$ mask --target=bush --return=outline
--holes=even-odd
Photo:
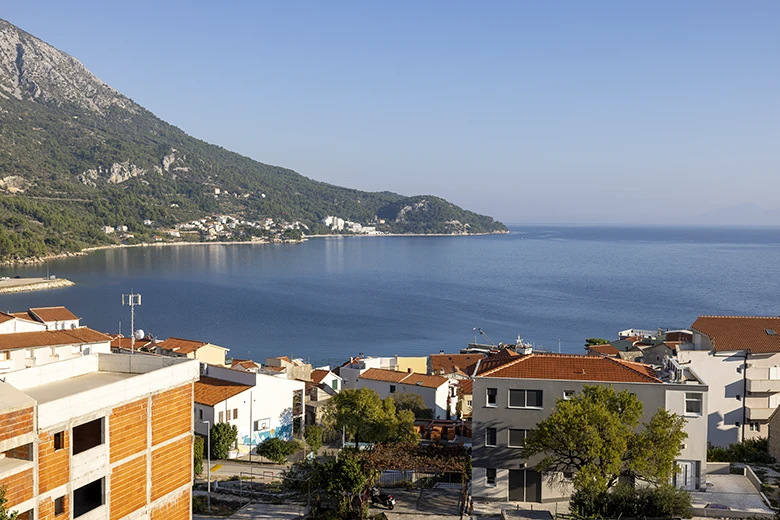
[[[272,437],[263,441],[256,449],[256,453],[270,460],[279,464],[285,463],[288,457],[300,449],[299,441],[293,440],[286,441],[277,437]]]
[[[769,464],[774,463],[775,459],[768,453],[768,439],[762,437],[746,440],[740,443],[731,444],[728,448],[718,447],[708,444],[707,460],[710,462],[731,462]]]
[[[691,506],[689,493],[670,485],[665,485],[658,487],[649,487],[635,488],[628,484],[620,484],[604,494],[582,489],[575,492],[570,499],[570,510],[579,516],[584,517],[619,518],[623,517],[642,518],[656,518],[687,517]]]
[[[203,438],[196,435],[194,439],[193,449],[194,465],[194,471],[196,475],[200,475],[203,471],[204,445],[205,443]]]
[[[213,459],[226,459],[231,448],[236,443],[238,432],[237,426],[226,423],[216,423],[211,429],[211,454]]]
[[[313,452],[316,454],[323,445],[323,429],[319,426],[313,425],[306,428],[304,436],[307,443]]]

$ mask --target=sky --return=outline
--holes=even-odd
[[[390,190],[407,195],[433,194],[508,223],[685,223],[700,214],[746,203],[773,211],[780,207],[780,3],[771,1],[737,2],[516,2],[399,1],[387,2],[206,2],[142,1],[127,2],[39,0],[5,3],[0,16],[82,61],[98,77],[167,121],[197,137],[270,164],[282,165],[317,180],[367,190]]]

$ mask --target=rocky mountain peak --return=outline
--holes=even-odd
[[[0,18],[0,102],[11,97],[21,100],[63,103],[71,103],[91,112],[99,114],[112,107],[119,107],[134,113],[138,112],[139,107],[131,101],[93,75],[80,61],[35,37]]]

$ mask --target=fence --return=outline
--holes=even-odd
[[[462,474],[458,473],[440,473],[412,470],[384,470],[377,483],[380,487],[407,487],[422,488],[445,487],[462,487]]]

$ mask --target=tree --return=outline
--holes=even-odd
[[[316,454],[323,445],[323,429],[319,426],[315,425],[311,425],[306,428],[304,436],[307,443],[313,452]]]
[[[325,422],[332,430],[339,431],[343,430],[354,440],[356,449],[361,441],[375,443],[379,442],[416,440],[417,436],[414,430],[414,414],[408,410],[397,411],[393,399],[389,397],[383,400],[376,391],[366,388],[359,389],[347,389],[333,396],[328,403],[325,416]]]
[[[337,460],[331,460],[325,463],[313,463],[311,488],[324,490],[326,494],[338,504],[338,512],[342,515],[338,518],[350,517],[348,513],[354,509],[354,497],[362,495],[373,479],[360,460],[359,455],[342,450]]]
[[[6,491],[5,486],[0,486],[0,520],[17,520],[18,512],[13,511],[13,512],[6,509],[5,505],[7,502],[5,495]]]
[[[601,345],[610,344],[610,341],[606,339],[602,338],[587,338],[586,340],[585,347],[588,347],[597,345]]]
[[[256,453],[270,460],[279,464],[285,463],[288,457],[300,449],[299,441],[293,440],[286,440],[276,437],[270,437],[258,445],[256,449]]]
[[[204,439],[200,436],[196,435],[194,439],[193,449],[194,467],[194,471],[196,475],[202,474],[203,469],[204,447]]]
[[[537,466],[537,470],[547,473],[554,479],[566,472],[575,473],[573,483],[576,490],[598,495],[605,493],[617,483],[621,476],[657,484],[667,483],[676,469],[674,461],[679,454],[681,445],[687,434],[683,431],[684,419],[661,408],[639,429],[643,406],[636,396],[626,391],[617,392],[610,386],[585,386],[581,393],[569,400],[559,400],[552,414],[537,424],[536,429],[529,432],[522,453],[524,459],[541,453],[545,456]]]
[[[397,411],[404,410],[408,410],[412,411],[416,419],[433,419],[433,410],[425,405],[423,398],[418,394],[406,392],[392,396]]]
[[[238,431],[237,426],[226,423],[216,423],[211,429],[211,454],[214,459],[223,459],[227,458],[229,450],[235,445],[237,439]]]

